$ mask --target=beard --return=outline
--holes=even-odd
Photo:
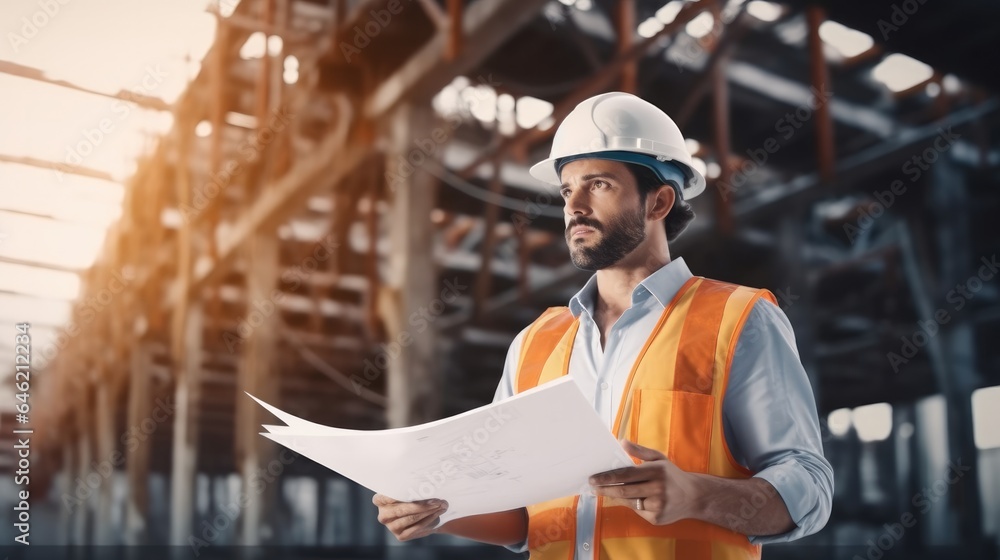
[[[646,238],[644,216],[645,208],[641,207],[632,212],[626,211],[609,221],[606,226],[595,220],[585,217],[578,217],[571,220],[566,229],[565,235],[573,264],[582,270],[594,271],[607,268],[617,263],[636,248]],[[591,246],[585,246],[586,238],[575,242],[571,237],[571,229],[576,226],[587,226],[599,232],[601,238]]]

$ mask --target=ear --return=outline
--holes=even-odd
[[[652,203],[647,205],[648,210],[647,217],[652,221],[661,221],[667,216],[674,205],[676,200],[676,192],[674,188],[669,185],[662,185],[661,187],[647,195],[653,197]]]

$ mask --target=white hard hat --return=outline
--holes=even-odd
[[[528,172],[536,179],[557,186],[561,184],[557,162],[562,158],[592,154],[597,157],[606,152],[645,154],[660,162],[672,162],[684,172],[684,184],[680,186],[683,199],[687,201],[705,190],[706,182],[702,174],[694,168],[682,134],[671,118],[654,105],[634,95],[622,92],[609,92],[592,97],[578,104],[560,124],[554,136],[549,158],[532,166]],[[617,159],[611,153],[608,159]]]

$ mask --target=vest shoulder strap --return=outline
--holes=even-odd
[[[516,394],[537,386],[543,367],[561,339],[572,326],[576,319],[566,306],[548,308],[527,330],[523,341],[516,376]]]

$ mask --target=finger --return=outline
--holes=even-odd
[[[602,502],[603,507],[621,506],[628,508],[643,518],[650,523],[656,524],[658,510],[654,509],[648,500],[643,502],[643,510],[636,510],[636,506],[635,499],[604,498]]]
[[[594,487],[594,494],[600,496],[604,496],[612,498],[619,498],[630,499],[634,503],[635,498],[644,498],[662,493],[662,486],[655,482],[646,482],[641,483],[607,486],[600,486]]]
[[[661,471],[656,463],[643,463],[643,464],[611,470],[596,474],[590,477],[589,481],[592,486],[625,483],[631,483],[640,482],[653,479],[657,476],[658,471]]]
[[[393,504],[398,503],[403,503],[381,494],[377,493],[372,497],[372,502],[374,505],[381,506]]]
[[[423,537],[433,533],[437,526],[441,516],[444,512],[444,510],[436,512],[426,519],[407,528],[400,532],[397,538],[401,541],[407,540],[411,540]]]
[[[401,535],[413,527],[441,513],[440,509],[432,511],[425,512],[404,516],[391,521],[384,525],[395,535]]]
[[[438,503],[416,502],[403,502],[392,504],[385,506],[380,506],[379,511],[378,519],[380,523],[387,524],[402,518],[413,515],[422,515],[443,509],[447,509],[447,503],[439,501],[435,501]]]
[[[606,507],[619,506],[628,508],[636,513],[648,518],[652,523],[654,519],[660,503],[654,498],[643,499],[642,505],[643,510],[636,510],[636,498],[623,498],[603,497],[601,506]]]
[[[399,535],[409,528],[422,522],[428,518],[443,513],[444,508],[438,508],[436,509],[417,512],[398,517],[383,524],[394,534]]]
[[[659,496],[661,495],[653,495],[644,499],[643,500],[642,505],[643,511],[652,512],[659,512],[666,508],[666,499]]]
[[[620,440],[622,446],[629,455],[645,461],[650,461],[667,459],[666,455],[655,449],[643,446],[629,440],[625,439]]]
[[[443,501],[439,499],[432,499],[418,500],[410,502],[405,502],[396,500],[388,496],[377,493],[372,497],[372,502],[374,505],[381,506],[396,504],[410,503],[423,504],[431,504],[441,502]]]
[[[629,499],[625,498],[605,497],[602,501],[603,507],[607,507],[618,506],[626,507],[633,510],[636,510],[636,503],[635,498]]]

